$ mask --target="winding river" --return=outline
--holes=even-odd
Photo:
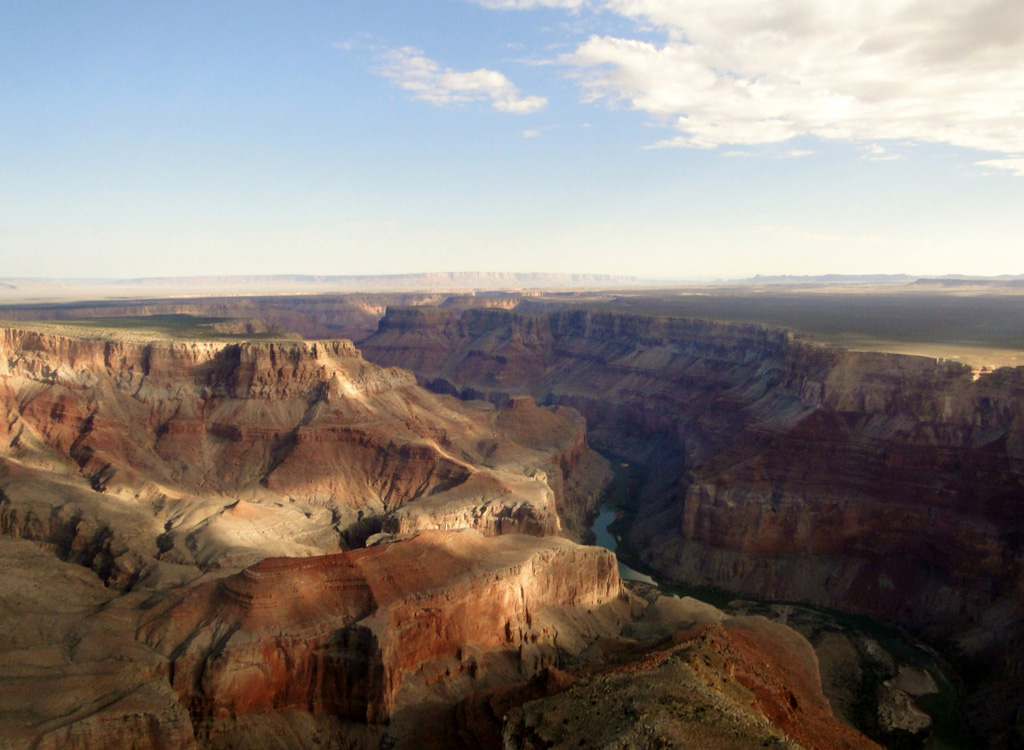
[[[618,549],[618,542],[609,529],[610,525],[619,517],[620,513],[616,508],[610,505],[605,505],[601,509],[597,518],[591,527],[596,539],[596,545],[614,552]],[[638,581],[654,585],[660,585],[655,579],[648,575],[639,572],[619,560],[618,569],[620,576],[623,580]]]

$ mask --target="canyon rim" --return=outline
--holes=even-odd
[[[3,747],[382,747],[688,746],[875,747],[923,746],[936,730],[926,708],[934,681],[952,680],[960,740],[998,749],[1020,743],[1022,600],[1020,372],[905,354],[850,351],[773,326],[692,318],[665,311],[663,297],[604,293],[458,292],[66,304],[5,309],[0,537],[5,564]],[[635,475],[622,530],[625,554],[664,581],[733,593],[716,607],[620,580],[611,552],[581,543],[621,464]],[[807,606],[869,616],[928,646],[939,658],[924,670],[861,629],[825,624]],[[325,328],[350,339],[322,339]]]

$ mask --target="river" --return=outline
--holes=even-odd
[[[602,507],[598,516],[591,528],[595,535],[597,545],[615,552],[619,544],[613,534],[609,531],[609,527],[620,514],[614,507],[607,505]],[[660,585],[650,576],[639,572],[619,560],[618,565],[619,576],[624,580],[638,581],[654,585]]]

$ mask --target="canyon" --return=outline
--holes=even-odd
[[[421,388],[409,370],[373,365],[348,340],[193,340],[122,330],[28,324],[0,329],[3,445],[0,467],[0,551],[7,574],[0,591],[5,613],[0,634],[0,746],[5,748],[190,747],[500,747],[505,717],[484,709],[498,690],[511,708],[529,701],[531,684],[558,669],[583,670],[587,652],[626,644],[640,661],[661,641],[695,626],[692,618],[669,619],[639,640],[623,635],[651,605],[621,584],[612,552],[578,543],[610,477],[608,462],[589,448],[585,419],[569,406],[540,407],[527,394],[492,402],[462,401]],[[754,617],[746,626],[757,652],[781,668],[796,658],[809,685],[787,714],[797,724],[805,712],[821,725],[820,738],[793,746],[826,747],[832,733],[862,747],[874,746],[832,717],[798,635],[788,651],[771,648],[772,626]],[[756,738],[784,737],[786,729],[735,696],[728,715],[759,726]],[[777,680],[758,674],[721,692],[748,694],[767,679],[767,706],[781,701]],[[557,678],[542,694],[557,694]]]
[[[681,746],[695,736],[707,747],[876,747],[838,719],[830,668],[841,645],[828,632],[806,634],[739,609],[666,596],[643,584],[622,584],[611,552],[581,544],[612,475],[607,457],[635,468],[639,481],[624,510],[624,556],[665,581],[870,615],[932,645],[959,679],[974,746],[1010,748],[1024,740],[1024,552],[1021,369],[980,370],[957,362],[829,347],[780,328],[614,309],[555,295],[405,293],[356,297],[335,308],[323,300],[192,300],[83,307],[51,315],[24,309],[1,333],[0,552],[6,564],[0,660],[2,747],[306,747],[440,747]],[[153,331],[134,318],[120,328],[93,319],[102,308],[110,317],[156,315]],[[329,329],[358,341],[318,338]]]
[[[511,394],[528,392],[540,403],[572,406],[586,417],[592,444],[648,467],[625,542],[637,560],[663,579],[768,598],[809,603],[871,616],[906,628],[941,650],[966,676],[967,712],[978,736],[995,748],[1022,742],[1024,553],[1020,504],[1024,488],[1022,401],[1024,370],[1005,367],[984,373],[954,361],[825,347],[772,327],[587,309],[566,309],[542,314],[474,308],[460,313],[410,308],[389,310],[375,334],[360,343],[367,356],[381,363],[408,366],[431,389],[501,403]]]
[[[160,731],[163,743],[221,715],[263,712],[299,703],[339,715],[354,715],[358,702],[364,723],[389,717],[405,671],[443,669],[453,649],[475,654],[474,680],[486,684],[483,661],[494,653],[511,654],[499,671],[533,670],[556,638],[564,650],[617,627],[623,596],[610,553],[561,540],[558,507],[582,503],[565,518],[583,514],[599,495],[607,466],[587,447],[583,420],[567,409],[544,410],[524,398],[500,410],[430,395],[406,371],[372,366],[348,341],[237,343],[133,340],[10,328],[2,330],[3,464],[0,473],[0,528],[5,546],[32,542],[50,554],[30,568],[34,587],[13,594],[45,612],[46,567],[67,586],[74,616],[36,641],[8,626],[16,684],[45,673],[40,690],[75,693],[70,685],[99,669],[111,678],[77,711],[27,707],[27,696],[4,690],[31,717],[20,729],[57,726],[36,736],[43,746],[105,746],[110,707],[128,703],[139,731]],[[258,667],[265,702],[248,695],[255,649],[280,654],[281,666],[273,681]],[[303,653],[314,674],[305,688],[293,683],[290,672]],[[362,698],[337,696],[344,682],[354,683]],[[430,504],[430,514],[405,512],[416,500]],[[411,641],[410,622],[425,629],[418,645]],[[308,564],[274,565],[272,560],[319,560]],[[80,568],[95,576],[79,591]],[[503,620],[498,624],[474,616],[486,611]],[[150,682],[161,674],[169,682],[158,689]],[[449,607],[459,597],[477,607]],[[385,682],[368,687],[371,672]],[[449,629],[449,639],[429,637]]]

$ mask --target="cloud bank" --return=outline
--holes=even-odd
[[[495,110],[516,114],[529,114],[542,110],[548,103],[544,96],[521,96],[517,87],[503,74],[497,71],[485,69],[462,72],[443,67],[435,61],[425,56],[421,50],[411,47],[406,47],[385,53],[379,72],[416,98],[438,106],[474,102],[488,102]]]
[[[640,0],[474,0],[484,7],[518,9],[549,7],[617,14],[646,32],[646,40],[617,35],[594,35],[558,59],[579,82],[586,101],[642,111],[678,132],[655,146],[704,148],[775,143],[806,135],[865,144],[892,141],[947,144],[1014,157],[984,162],[990,166],[1018,171],[1024,150],[1024,2],[1017,0],[886,0]],[[663,39],[652,43],[652,32]]]

